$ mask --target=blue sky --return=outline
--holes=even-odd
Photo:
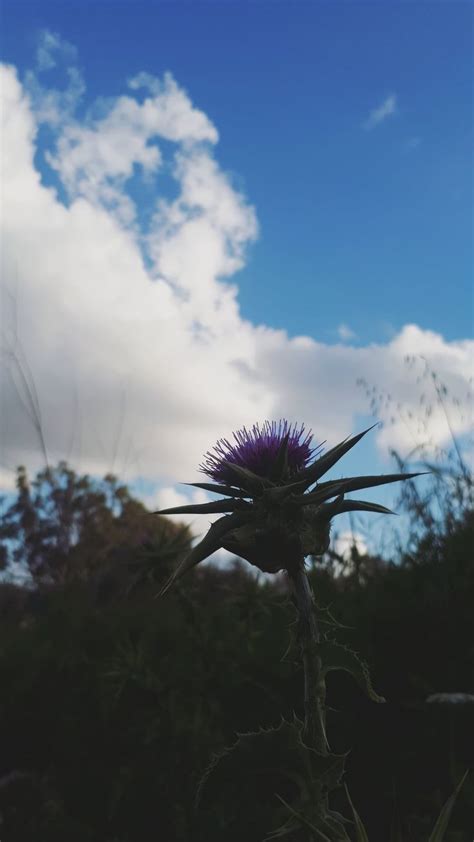
[[[391,445],[406,452],[416,443],[449,444],[449,431],[442,407],[425,417],[423,408],[437,397],[417,379],[428,363],[449,387],[451,426],[461,438],[469,431],[468,382],[472,372],[472,7],[470,3],[363,2],[101,2],[4,0],[1,50],[5,76],[7,172],[3,308],[8,337],[2,388],[11,419],[0,435],[2,483],[7,488],[16,463],[38,468],[42,458],[32,426],[21,414],[21,385],[14,354],[30,366],[40,400],[51,458],[69,458],[78,469],[100,474],[113,467],[155,506],[181,500],[176,480],[188,479],[209,445],[242,424],[284,415],[313,427],[315,438],[332,444],[371,419],[368,399],[356,381],[361,377],[391,398],[376,413],[386,425],[346,463],[348,472],[387,470]],[[393,492],[378,492],[377,500],[390,504]],[[408,371],[405,356],[418,360]]]
[[[38,31],[47,27],[76,46],[87,84],[87,100],[120,94],[126,78],[144,69],[158,76],[168,69],[219,129],[218,159],[257,208],[261,234],[239,279],[241,313],[249,319],[332,341],[338,324],[347,322],[362,340],[380,341],[409,321],[442,333],[451,340],[472,332],[471,288],[472,278],[472,5],[466,2],[444,3],[198,2],[24,2],[5,2],[3,55],[21,69],[31,66]],[[363,128],[369,114],[391,95],[396,97],[396,111],[369,131]]]

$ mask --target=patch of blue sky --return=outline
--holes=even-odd
[[[133,173],[126,181],[124,187],[125,192],[133,202],[136,210],[136,219],[141,233],[145,234],[149,232],[153,217],[157,210],[157,201],[164,201],[168,203],[175,201],[179,195],[179,185],[173,174],[174,164],[174,155],[176,151],[176,144],[161,138],[155,142],[147,144],[158,147],[161,158],[161,162],[157,170],[151,173],[144,173],[141,165],[134,164]]]
[[[70,202],[67,191],[57,172],[49,163],[46,156],[51,152],[56,135],[55,131],[48,124],[42,124],[38,128],[34,158],[34,164],[40,176],[42,184],[46,187],[53,189],[59,200],[64,206],[68,207]]]

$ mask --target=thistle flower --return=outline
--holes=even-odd
[[[306,555],[322,555],[329,546],[330,523],[333,517],[344,512],[359,511],[393,514],[388,508],[375,503],[344,499],[345,493],[413,478],[417,473],[402,473],[377,476],[363,476],[320,482],[321,478],[373,427],[346,439],[320,456],[321,447],[311,447],[312,431],[306,433],[304,425],[291,424],[282,418],[279,422],[265,421],[261,427],[256,423],[249,431],[245,427],[233,434],[234,444],[225,439],[219,440],[213,449],[205,454],[200,470],[216,483],[189,483],[194,487],[222,495],[217,501],[202,504],[186,505],[161,510],[156,514],[208,514],[223,513],[223,517],[214,522],[205,536],[191,551],[159,592],[163,595],[179,577],[222,547],[245,559],[263,571],[274,573],[285,569],[291,573],[302,567]]]
[[[299,427],[296,423],[292,426],[284,419],[277,422],[265,421],[261,429],[257,422],[249,431],[244,427],[233,434],[236,444],[232,444],[226,439],[219,440],[213,449],[205,454],[204,461],[200,466],[200,470],[216,481],[233,484],[235,478],[232,469],[228,467],[227,462],[250,470],[262,477],[272,478],[272,471],[279,449],[284,438],[288,436],[287,455],[288,479],[306,466],[318,448],[311,448],[312,434],[310,430],[305,436],[304,424]]]

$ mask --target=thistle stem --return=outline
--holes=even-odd
[[[320,637],[313,596],[303,562],[289,572],[298,614],[299,634],[298,634],[304,670],[304,696],[305,718],[303,734],[306,744],[322,754],[327,754],[328,747],[325,728],[325,702],[326,690],[319,650]]]

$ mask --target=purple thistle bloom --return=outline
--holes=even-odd
[[[161,589],[162,595],[187,571],[207,558],[218,549],[223,548],[245,559],[263,571],[274,573],[280,570],[297,571],[302,569],[306,555],[321,556],[329,546],[330,525],[333,518],[345,512],[360,511],[376,513],[392,513],[385,506],[360,500],[345,500],[346,493],[413,478],[419,474],[408,473],[342,478],[320,483],[320,479],[369,432],[370,428],[344,440],[319,456],[320,446],[311,448],[312,432],[305,432],[305,426],[282,419],[278,422],[266,420],[262,426],[256,424],[249,430],[245,428],[233,433],[234,443],[222,438],[205,456],[200,470],[218,483],[190,483],[196,487],[225,496],[218,500],[202,504],[190,504],[162,510],[158,514],[223,514],[221,518],[212,523],[207,533],[182,562]]]
[[[281,419],[277,422],[265,420],[261,428],[257,422],[249,431],[244,427],[233,434],[235,444],[224,438],[218,441],[214,448],[205,454],[204,460],[199,469],[214,481],[235,484],[235,476],[225,463],[228,462],[247,469],[261,477],[270,478],[272,469],[282,441],[288,435],[287,463],[288,467],[287,478],[292,477],[307,466],[313,456],[320,448],[310,447],[313,436],[311,431],[305,434],[304,424],[298,426],[295,422],[292,426],[287,420]]]

